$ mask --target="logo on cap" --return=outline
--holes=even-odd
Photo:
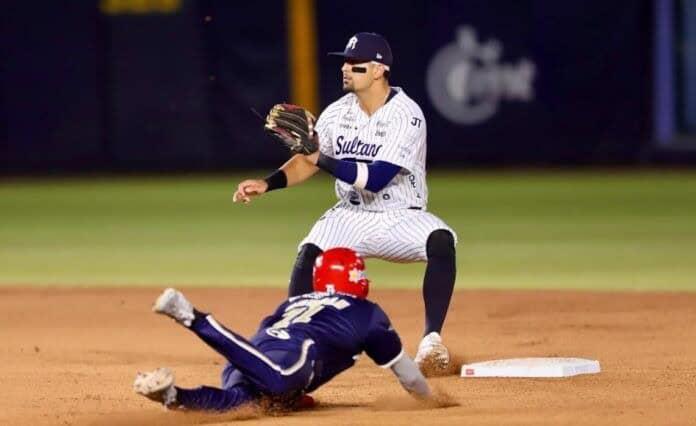
[[[328,55],[362,60],[367,61],[374,60],[379,62],[388,67],[392,65],[392,53],[388,43],[383,37],[375,33],[368,33],[364,32],[353,35],[348,41],[343,51],[339,52],[328,52]]]

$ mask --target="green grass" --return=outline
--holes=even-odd
[[[231,196],[241,176],[218,177],[31,180],[10,180],[0,184],[0,285],[129,286],[174,284],[180,286],[286,286],[298,243],[321,213],[334,202],[331,180],[317,177],[300,187],[274,192],[246,206],[231,203]],[[696,290],[696,173],[669,171],[631,172],[519,172],[434,173],[429,176],[430,210],[448,222],[459,234],[457,288],[546,288]],[[370,259],[368,272],[377,286],[419,288],[424,264],[397,265]]]

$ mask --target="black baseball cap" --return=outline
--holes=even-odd
[[[385,65],[389,68],[392,64],[393,58],[391,49],[386,39],[377,33],[365,32],[361,32],[354,35],[349,39],[343,52],[329,52],[328,55],[341,56],[346,58],[377,62]]]

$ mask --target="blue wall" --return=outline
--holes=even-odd
[[[233,2],[218,0],[184,0],[176,13],[103,14],[95,2],[12,2],[2,15],[0,125],[0,168],[6,172],[118,170],[216,170],[278,166],[288,155],[262,133],[260,120],[249,111],[252,107],[264,113],[272,104],[289,99],[286,11],[267,2]],[[422,106],[429,124],[429,164],[456,167],[483,164],[576,164],[635,161],[651,135],[651,77],[652,1],[545,0],[394,1],[362,2],[317,1],[321,102],[325,106],[340,95],[340,64],[324,52],[342,49],[350,35],[359,31],[378,31],[388,38],[394,52],[392,83],[402,88]]]

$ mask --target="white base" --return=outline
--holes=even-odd
[[[461,369],[461,377],[467,378],[484,377],[567,377],[582,374],[595,374],[601,371],[599,362],[595,360],[584,359],[580,358],[562,358],[548,357],[546,358],[527,358],[505,359],[480,362],[469,364],[464,364]]]

